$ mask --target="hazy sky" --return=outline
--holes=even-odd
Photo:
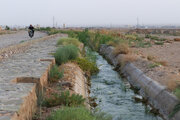
[[[0,25],[27,25],[32,24],[49,25],[53,25],[53,16],[55,17],[55,21],[60,25],[64,23],[68,25],[83,25],[81,26],[90,25],[108,25],[113,24],[111,25],[136,24],[137,22],[137,16],[139,19],[139,23],[142,24],[180,24],[180,0],[0,0]]]

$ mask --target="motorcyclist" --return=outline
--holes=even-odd
[[[34,28],[31,23],[28,29],[31,30],[32,30],[32,31],[34,35]]]

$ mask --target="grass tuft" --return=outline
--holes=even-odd
[[[59,94],[55,93],[45,98],[42,104],[42,106],[51,107],[60,105],[69,106],[83,106],[85,101],[85,100],[81,95],[75,94],[70,95],[70,92],[68,91],[64,91],[66,92],[61,92],[61,94]]]
[[[57,81],[63,77],[63,72],[61,71],[60,73],[57,65],[54,65],[51,69],[49,73],[49,78],[50,82],[59,82]]]
[[[79,47],[81,43],[80,43],[78,39],[74,38],[62,38],[58,40],[57,45],[62,45],[66,46],[67,45],[76,45],[74,46]]]
[[[112,120],[112,117],[110,116],[105,115],[107,114],[101,113],[94,114],[86,108],[84,107],[62,107],[62,108],[54,112],[51,116],[46,119],[49,120]]]
[[[62,47],[58,48],[54,55],[55,59],[57,64],[60,65],[63,63],[66,63],[67,61],[76,59],[78,56],[79,49],[75,46],[73,45],[69,45]]]
[[[73,61],[76,62],[82,70],[91,74],[97,73],[99,70],[97,66],[96,67],[96,63],[88,61],[88,59],[84,58],[78,58],[75,60]]]
[[[129,48],[128,44],[120,44],[116,47],[115,48],[113,52],[113,54],[117,56],[117,55],[122,54],[128,54],[130,52],[130,48]]]
[[[162,41],[155,41],[155,44],[158,45],[164,45],[164,42]]]

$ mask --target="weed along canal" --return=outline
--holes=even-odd
[[[99,73],[91,77],[91,92],[90,96],[96,98],[96,103],[98,104],[97,109],[100,109],[101,111],[111,115],[113,119],[114,120],[161,120],[163,119],[158,116],[156,116],[150,112],[151,108],[151,107],[140,102],[136,102],[134,99],[135,95],[137,97],[138,95],[134,93],[134,91],[130,89],[130,84],[125,80],[121,78],[119,74],[115,71],[114,71],[112,66],[108,64],[106,60],[101,56],[98,54],[96,54],[97,56],[96,62],[99,69]]]

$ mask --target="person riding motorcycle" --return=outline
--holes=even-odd
[[[30,38],[31,36],[31,39],[34,35],[34,27],[32,25],[31,23],[28,29],[28,32]]]
[[[32,30],[32,31],[34,35],[34,28],[31,23],[28,29],[31,30]]]

